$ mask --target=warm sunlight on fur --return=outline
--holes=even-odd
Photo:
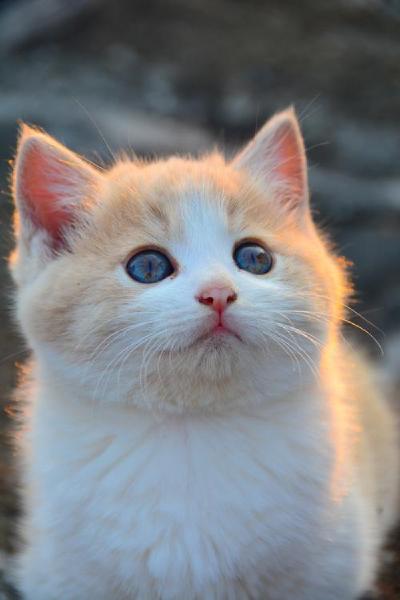
[[[381,543],[396,517],[398,459],[394,419],[374,386],[368,365],[342,341],[341,327],[350,288],[343,266],[314,225],[309,207],[305,151],[295,113],[291,109],[275,116],[232,162],[216,153],[197,159],[175,157],[150,163],[124,159],[105,171],[100,171],[40,131],[23,126],[14,169],[16,249],[9,263],[17,286],[16,314],[33,353],[31,383],[23,393],[33,412],[26,446],[25,543],[16,567],[18,585],[29,600],[123,599],[351,600],[373,585]]]

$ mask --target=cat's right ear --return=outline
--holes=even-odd
[[[18,244],[23,247],[27,254],[36,253],[51,256],[67,247],[68,230],[83,219],[99,185],[102,176],[94,167],[41,131],[22,125],[13,172],[13,192],[16,209],[16,233]]]

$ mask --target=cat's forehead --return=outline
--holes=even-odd
[[[133,227],[144,236],[155,238],[162,237],[175,240],[196,238],[200,232],[217,235],[229,232],[237,232],[260,223],[262,216],[260,212],[265,202],[255,191],[243,175],[235,170],[217,154],[202,160],[188,160],[175,158],[167,161],[145,165],[126,163],[119,165],[111,174],[108,198],[105,204],[105,211],[112,210],[114,218],[117,216],[122,228]]]

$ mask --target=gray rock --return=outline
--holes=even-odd
[[[0,52],[5,52],[16,49],[61,33],[65,27],[71,27],[79,20],[93,13],[95,9],[99,7],[101,0],[20,0],[7,5],[0,15]]]

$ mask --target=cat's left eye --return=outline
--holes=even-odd
[[[247,271],[255,275],[262,275],[268,273],[271,269],[273,265],[272,253],[262,246],[254,242],[244,242],[235,248],[233,256],[235,262],[239,269]]]
[[[154,249],[150,249],[141,251],[131,257],[126,266],[126,270],[129,276],[133,279],[141,283],[148,284],[155,283],[161,281],[169,276],[174,272],[174,268],[170,260],[166,255],[159,251]]]

